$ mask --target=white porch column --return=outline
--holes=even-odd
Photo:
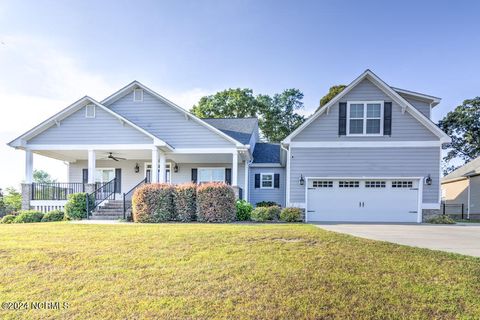
[[[238,186],[238,151],[236,151],[232,153],[232,186]]]
[[[88,150],[88,184],[95,184],[95,180],[96,162],[96,157],[95,150]]]
[[[249,191],[249,161],[246,160],[244,163],[245,163],[244,174],[244,181],[245,179],[244,186],[243,199],[247,201],[249,201],[248,193]]]
[[[33,154],[31,150],[27,149],[26,151],[25,149],[25,183],[30,184],[33,182]]]
[[[161,183],[165,183],[166,181],[166,155],[162,152],[160,152],[159,163],[159,182]]]
[[[159,181],[159,176],[158,171],[159,165],[158,167],[159,157],[159,151],[157,147],[155,145],[152,150],[152,163],[151,178],[151,182],[154,183],[158,183]]]

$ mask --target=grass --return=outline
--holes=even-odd
[[[75,318],[79,319],[216,318],[294,319],[299,318],[381,319],[480,318],[480,259],[362,239],[325,231],[309,225],[293,224],[266,225],[226,224],[88,225],[63,223],[0,225],[0,301],[53,301],[68,302],[70,308],[58,310],[36,310],[0,311],[0,319],[62,319]]]

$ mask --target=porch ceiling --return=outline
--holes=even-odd
[[[232,160],[232,154],[183,154],[167,153],[166,156],[167,161],[172,161],[176,163],[230,163]],[[151,150],[96,150],[96,160],[108,160],[107,156],[111,152],[115,157],[124,158],[128,160],[150,160],[152,156]],[[37,150],[39,151],[34,151],[34,153],[51,158],[63,161],[71,162],[75,162],[78,160],[88,160],[88,151],[84,150]],[[242,160],[241,155],[238,160]]]

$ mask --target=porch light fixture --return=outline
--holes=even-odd
[[[303,186],[305,182],[305,180],[302,174],[301,175],[299,179],[299,184]]]
[[[425,184],[428,185],[432,185],[432,179],[430,174],[428,174],[428,175],[425,179]]]
[[[175,173],[177,173],[179,169],[178,164],[177,166],[176,162],[173,169]]]
[[[135,173],[139,173],[140,169],[138,164],[137,162],[134,168]]]

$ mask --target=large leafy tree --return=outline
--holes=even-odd
[[[448,113],[443,119],[439,121],[439,127],[452,138],[452,142],[448,147],[447,155],[444,157],[444,161],[448,163],[451,159],[461,159],[466,163],[480,156],[480,96],[473,99],[465,100],[462,105],[457,106],[454,110]],[[453,166],[447,166],[445,170],[446,173],[456,168]]]
[[[39,170],[35,169],[33,173],[33,179],[35,183],[51,183],[56,181],[57,180],[53,179],[49,173],[43,170]]]
[[[296,89],[288,89],[280,94],[276,94],[272,96],[266,95],[262,95],[254,96],[252,89],[238,89],[225,90],[209,96],[203,97],[200,100],[190,111],[197,116],[203,118],[234,118],[255,117],[259,117],[259,125],[263,135],[268,140],[274,142],[279,142],[300,125],[306,119],[297,112],[303,108],[303,93]]]
[[[346,85],[341,85],[335,85],[331,87],[330,88],[327,94],[325,95],[321,98],[319,108],[323,106],[329,102],[331,100],[338,94],[343,91],[346,87]]]
[[[198,103],[191,110],[192,113],[201,118],[238,118],[253,117],[257,116],[258,108],[258,104],[252,89],[242,89],[238,88],[234,89],[229,89],[215,93],[217,94],[202,97]]]
[[[263,135],[266,139],[272,142],[280,142],[305,121],[305,116],[298,114],[299,110],[303,109],[303,93],[297,89],[287,89],[280,94],[276,94],[272,97],[265,95],[260,95],[258,99],[260,103],[260,112],[261,116],[259,121],[259,125]]]

